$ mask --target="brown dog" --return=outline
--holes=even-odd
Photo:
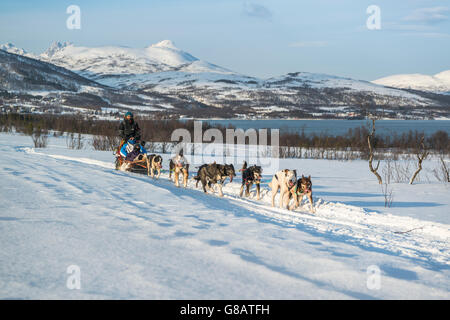
[[[304,196],[308,197],[310,205],[310,211],[315,214],[315,210],[313,206],[312,191],[312,187],[311,176],[305,177],[303,176],[299,179],[298,179],[295,185],[289,189],[289,196],[287,200],[285,205],[288,206],[290,198],[294,198],[294,205],[291,207],[289,207],[289,210],[295,210],[299,205]]]
[[[169,174],[169,179],[171,179],[172,171],[174,174],[174,181],[176,186],[179,187],[179,177],[180,173],[182,174],[183,178],[183,185],[186,189],[189,175],[189,164],[187,163],[179,163],[181,162],[176,163],[173,159],[170,160],[169,169],[170,169]]]

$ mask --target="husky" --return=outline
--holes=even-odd
[[[286,200],[285,198],[288,197],[289,191],[295,184],[297,181],[297,175],[296,170],[285,169],[278,172],[273,176],[272,181],[268,184],[272,192],[272,207],[276,206],[275,205],[275,197],[280,189],[280,194],[279,207],[282,208],[283,204]]]
[[[176,186],[179,187],[179,177],[180,173],[182,174],[183,178],[183,185],[186,189],[189,175],[189,164],[180,151],[180,154],[171,159],[169,165],[169,179],[171,179],[172,173],[173,171],[174,175],[174,181]]]
[[[247,167],[247,163],[245,160],[242,169],[241,168],[242,173],[242,183],[240,191],[240,197],[242,197],[245,187],[245,194],[247,198],[250,194],[250,189],[253,184],[255,184],[257,192],[257,200],[261,199],[260,198],[260,185],[262,174],[262,168],[259,166],[254,165],[250,167]]]
[[[204,164],[199,167],[197,174],[193,179],[197,181],[195,186],[198,187],[198,182],[201,181],[202,183],[203,191],[207,194],[206,186],[210,190],[212,184],[219,184],[219,196],[223,197],[222,187],[225,180],[228,176],[230,178],[230,182],[232,182],[234,176],[236,176],[234,166],[230,164],[221,165],[223,164],[216,164],[215,162],[211,164]]]
[[[154,178],[155,174],[155,170],[157,172],[156,179],[159,179],[161,173],[162,165],[162,158],[160,155],[152,154],[148,156],[149,162],[149,168],[151,177]]]
[[[311,176],[305,178],[302,174],[301,178],[297,180],[296,184],[290,188],[289,192],[289,196],[285,205],[289,205],[289,201],[293,196],[294,200],[294,204],[292,207],[288,207],[289,210],[295,210],[299,205],[302,199],[305,195],[309,198],[310,208],[311,213],[316,213],[313,205],[312,192],[312,187]]]

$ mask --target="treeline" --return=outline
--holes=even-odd
[[[369,130],[366,126],[350,129],[343,135],[335,136],[323,133],[321,134],[305,134],[303,130],[301,133],[285,133],[280,135],[280,146],[287,147],[281,150],[286,154],[285,157],[306,158],[345,159],[355,159],[357,158],[368,159],[369,154],[367,138],[369,134]],[[424,135],[426,148],[437,153],[445,155],[450,155],[450,140],[447,132],[440,130],[431,135],[427,136],[422,132],[417,130],[410,130],[409,132],[399,134],[394,132],[390,135],[375,135],[373,142],[373,146],[379,155],[383,152],[385,157],[397,158],[399,154],[414,154]]]
[[[66,133],[73,137],[73,133],[86,134],[93,135],[92,146],[98,150],[113,150],[119,143],[118,131],[120,123],[119,121],[100,120],[87,119],[80,115],[50,115],[28,114],[9,113],[7,114],[0,114],[0,132],[10,132],[15,131],[29,135],[38,134],[42,136],[49,131],[54,131],[54,135],[63,135]],[[177,120],[156,120],[140,119],[136,119],[141,129],[141,139],[147,142],[156,142],[171,143],[171,136],[174,130],[179,129],[187,129],[193,138],[194,134],[194,120],[183,121]],[[204,122],[201,130],[207,130],[214,127]],[[226,128],[221,126],[215,127],[225,134]]]
[[[93,147],[100,150],[113,149],[118,143],[118,133],[119,121],[98,120],[86,119],[81,116],[69,115],[45,115],[8,113],[10,114],[0,114],[0,131],[9,133],[13,130],[27,134],[44,134],[51,130],[60,135],[76,133],[93,135]],[[366,126],[353,129],[349,129],[347,133],[339,136],[335,136],[328,134],[313,134],[281,132],[279,143],[282,147],[280,151],[280,157],[307,158],[343,159],[368,158],[367,137],[370,131]],[[150,120],[137,118],[142,134],[142,139],[148,142],[156,142],[171,143],[171,135],[175,129],[187,129],[193,138],[194,130],[194,121],[190,120],[183,121],[177,120]],[[416,130],[412,130],[407,133],[394,133],[385,136],[375,135],[373,145],[378,154],[382,153],[399,154],[414,154],[417,147],[425,133]],[[450,140],[446,131],[438,131],[433,134],[425,137],[424,141],[427,148],[431,151],[445,155],[450,155]],[[203,132],[208,129],[215,128],[222,132],[224,137],[227,128],[234,129],[231,125],[227,127],[221,126],[212,126],[204,121],[202,128]]]
[[[51,131],[56,131],[60,134],[69,133],[76,133],[107,136],[118,136],[119,121],[99,120],[87,119],[79,115],[49,115],[27,114],[7,113],[9,114],[0,114],[0,131],[5,132],[9,132],[14,129],[16,132],[27,133],[37,128],[42,130]],[[194,126],[194,121],[164,120],[146,120],[137,118],[136,120],[141,128],[142,138],[147,141],[162,142],[169,142],[173,131],[182,128],[187,129],[193,136]],[[204,131],[212,127],[204,122],[203,127]],[[224,132],[225,128],[219,127]]]

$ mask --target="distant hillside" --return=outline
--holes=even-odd
[[[331,75],[297,72],[267,79],[261,79],[244,75],[199,59],[175,46],[173,42],[166,40],[140,49],[113,46],[92,48],[76,46],[67,42],[55,42],[41,55],[33,55],[8,43],[0,48],[9,52],[1,51],[0,60],[3,70],[1,89],[14,92],[14,100],[33,105],[39,104],[39,99],[28,97],[39,95],[56,105],[69,105],[74,107],[95,109],[134,110],[157,117],[178,117],[182,115],[192,117],[211,117],[234,118],[238,117],[263,118],[342,118],[363,117],[369,114],[376,114],[388,118],[437,118],[449,117],[448,96],[416,90],[391,88],[374,83]],[[445,79],[445,73],[437,78]],[[11,103],[9,99],[3,103]]]

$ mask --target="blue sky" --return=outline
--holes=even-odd
[[[188,1],[172,0],[120,1],[50,0],[44,1],[18,0],[1,0],[0,5],[0,43],[10,42],[28,51],[41,54],[53,41],[69,41],[81,46],[123,45],[133,47],[143,47],[167,39],[171,40],[180,48],[199,58],[244,74],[265,78],[298,71],[317,72],[368,80],[399,73],[416,73],[433,74],[450,69],[450,4],[448,0],[397,0],[393,1],[377,0],[310,0],[306,1],[294,0],[196,0]],[[66,10],[69,5],[78,5],[81,10],[81,30],[69,30],[66,26],[67,15]],[[370,15],[365,12],[369,5],[377,5],[381,11],[381,30],[369,30],[365,24]]]

